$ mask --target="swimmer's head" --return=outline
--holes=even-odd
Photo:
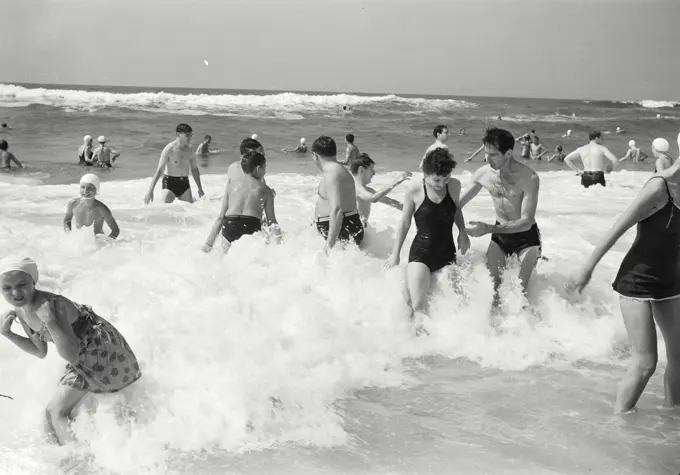
[[[179,139],[180,145],[188,145],[191,141],[193,135],[193,131],[190,125],[181,123],[176,126],[176,133]]]
[[[445,188],[452,171],[456,165],[453,155],[448,149],[439,147],[428,152],[423,159],[422,168],[424,179],[432,188],[439,190]]]
[[[260,153],[256,151],[248,151],[241,159],[241,167],[244,173],[248,175],[248,174],[258,179],[262,179],[266,173],[266,158]]]
[[[438,140],[441,142],[446,142],[448,139],[448,127],[445,125],[437,125],[433,130],[433,136]]]
[[[304,145],[306,143],[306,139],[305,138],[301,138],[300,140],[300,144]]]
[[[8,149],[8,142],[5,140],[0,140],[0,150],[5,151],[9,150]]]
[[[92,198],[98,194],[100,189],[100,180],[98,176],[94,174],[90,173],[83,176],[80,181],[80,193],[83,198]]]
[[[15,307],[21,307],[33,301],[36,289],[35,289],[39,276],[37,264],[31,258],[15,258],[9,257],[0,261],[0,284],[3,296],[8,303]]]
[[[616,128],[617,133],[618,132],[622,131],[621,130],[621,129],[618,125]]]
[[[539,144],[540,140],[539,136],[535,135],[534,135],[532,139],[534,144]]]
[[[262,144],[258,141],[254,139],[250,138],[246,138],[241,142],[239,152],[240,150],[241,157],[250,151],[256,151],[261,154],[265,155]]]
[[[531,129],[531,134],[535,134],[535,129]]]
[[[482,141],[484,146],[486,159],[490,166],[496,170],[500,169],[511,159],[515,143],[515,139],[509,131],[493,127],[493,128],[487,129]]]
[[[6,123],[2,123],[1,126],[2,128],[6,128],[8,127]]]
[[[251,138],[254,140],[258,140],[258,135],[256,134],[252,134]]]
[[[375,163],[368,154],[364,153],[360,153],[350,164],[350,170],[353,176],[361,176],[364,180],[365,183],[370,183],[371,179],[375,174]]]
[[[205,135],[204,140],[205,142],[210,143],[212,139],[210,135]]]
[[[91,144],[92,140],[93,140],[92,136],[88,135],[85,135],[83,138],[83,142],[86,144]]]
[[[347,142],[353,144],[355,139],[354,135],[350,133],[345,136]]]
[[[602,135],[600,131],[594,130],[589,133],[589,141],[597,141],[598,143],[602,141]]]
[[[98,137],[98,143],[103,144],[105,144],[107,140],[105,136],[104,137],[103,135]]]
[[[562,152],[563,150],[563,149],[562,145],[558,145],[556,148],[557,153],[558,152]]]
[[[570,129],[568,130],[567,131],[567,135],[571,135],[572,134],[572,130]]]
[[[630,140],[628,143],[629,148],[635,148],[636,144],[635,140]]]
[[[668,152],[670,147],[669,143],[666,139],[662,138],[656,138],[652,143],[652,149],[653,153],[657,154],[664,153],[664,154]]]
[[[325,136],[321,136],[315,140],[312,146],[313,157],[315,161],[319,159],[334,159],[337,155],[337,149],[336,142],[331,137]]]

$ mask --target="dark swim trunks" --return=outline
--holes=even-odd
[[[510,256],[514,254],[518,254],[522,251],[530,247],[538,246],[540,252],[542,247],[539,230],[535,222],[532,227],[527,231],[510,234],[492,234],[491,240],[499,246],[506,256]],[[496,224],[500,224],[498,221]]]
[[[586,188],[587,188],[593,185],[599,184],[606,187],[606,184],[604,172],[600,171],[585,171],[581,176],[581,185]]]
[[[261,218],[256,218],[251,216],[235,215],[223,217],[222,234],[225,239],[230,242],[233,242],[245,235],[251,235],[261,231],[262,227],[261,222]]]
[[[341,228],[338,238],[339,240],[346,241],[353,240],[358,246],[363,241],[364,235],[364,229],[359,214],[357,213],[349,216],[343,216]],[[317,229],[322,236],[327,240],[330,222],[327,217],[325,218],[317,218],[316,225]]]
[[[167,189],[173,193],[178,198],[182,196],[186,191],[190,189],[190,185],[189,178],[185,176],[181,177],[172,176],[164,175],[162,183],[162,189]]]

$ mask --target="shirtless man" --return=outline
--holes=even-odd
[[[93,226],[94,235],[103,234],[103,225],[105,221],[111,230],[109,237],[115,239],[119,236],[120,232],[118,225],[109,208],[103,203],[95,198],[100,188],[100,181],[96,174],[85,174],[80,181],[80,196],[69,201],[63,221],[64,230],[68,232],[72,229],[72,220],[74,220],[77,228],[85,226]]]
[[[101,145],[93,151],[91,161],[94,162],[98,162],[100,167],[105,167],[112,168],[112,164],[121,154],[105,145],[107,140],[105,136],[98,136],[98,143]]]
[[[543,155],[547,153],[547,149],[541,144],[540,145],[540,140],[538,136],[534,135],[532,139],[532,143],[530,147],[530,156],[532,160],[542,160]]]
[[[477,170],[473,176],[471,185],[462,195],[460,201],[461,209],[475,197],[483,187],[492,197],[496,213],[496,223],[471,222],[472,227],[467,227],[469,236],[478,237],[491,233],[491,240],[486,254],[487,266],[494,281],[495,291],[499,288],[501,272],[509,257],[516,255],[520,262],[520,278],[523,290],[525,290],[541,252],[541,240],[535,217],[539,192],[539,177],[531,168],[515,160],[513,153],[515,139],[508,131],[496,128],[488,129],[483,139],[488,164]],[[498,295],[496,291],[495,302],[498,303]]]
[[[644,160],[648,156],[643,152],[642,152],[640,148],[636,147],[636,143],[635,140],[630,140],[628,144],[629,149],[623,157],[618,162],[622,162],[629,159],[634,163],[638,163]]]
[[[446,142],[448,141],[449,135],[448,127],[445,125],[436,125],[433,131],[433,135],[435,139],[434,143],[429,146],[425,152],[423,156],[419,165],[419,169],[422,170],[422,165],[426,155],[431,151],[440,148],[448,149]],[[474,154],[471,158],[470,159],[474,158]]]
[[[0,169],[7,171],[11,171],[11,162],[13,162],[20,168],[25,168],[21,163],[16,157],[13,153],[8,151],[8,142],[5,140],[0,140]]]
[[[206,167],[208,166],[208,161],[210,153],[209,147],[211,142],[211,135],[206,135],[203,142],[199,145],[196,151],[196,155],[201,161],[201,166]]]
[[[387,197],[387,194],[394,190],[398,185],[407,180],[413,175],[409,172],[405,172],[401,174],[388,186],[377,192],[368,185],[375,174],[375,163],[368,154],[362,152],[350,165],[350,169],[355,181],[357,206],[364,228],[368,226],[372,203],[382,202],[402,211],[403,205],[398,201]]]
[[[207,239],[202,248],[203,252],[210,252],[218,233],[222,230],[224,251],[227,251],[231,244],[245,235],[251,235],[261,231],[263,222],[262,218],[263,212],[265,216],[264,224],[269,227],[276,241],[280,241],[280,230],[275,216],[274,201],[274,195],[263,179],[266,172],[266,160],[263,154],[256,151],[247,151],[239,162],[242,169],[241,175],[232,180],[228,179],[220,210]]]
[[[156,184],[162,174],[164,174],[162,182],[162,196],[165,203],[172,203],[176,197],[182,201],[192,203],[193,199],[188,175],[190,170],[197,185],[199,198],[204,196],[200,178],[200,174],[193,151],[190,146],[192,135],[192,129],[189,125],[181,123],[176,128],[177,138],[166,146],[162,152],[157,169],[152,178],[151,186],[144,198],[145,205],[154,200],[153,192]]]
[[[318,196],[315,208],[315,221],[317,229],[326,240],[325,253],[335,246],[337,240],[347,241],[352,240],[359,246],[363,240],[364,231],[357,207],[355,182],[352,176],[337,160],[337,149],[335,141],[331,138],[326,136],[320,136],[313,144],[312,149],[313,159],[318,168],[322,171],[323,177],[317,190]]]
[[[581,177],[581,184],[586,188],[593,185],[598,184],[606,187],[605,174],[608,170],[605,160],[610,160],[612,169],[616,165],[618,161],[614,154],[606,147],[602,145],[603,140],[600,131],[592,131],[589,135],[590,142],[567,155],[564,162],[573,170],[577,172]],[[572,163],[576,158],[580,158],[584,166],[584,171],[580,170]]]
[[[354,143],[355,137],[351,133],[346,135],[345,139],[347,145],[345,153],[345,159],[337,162],[345,165],[349,165],[352,161],[358,157],[360,153],[358,147]]]

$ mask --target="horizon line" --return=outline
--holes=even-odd
[[[212,91],[257,92],[281,94],[286,93],[297,93],[327,95],[345,94],[350,95],[375,96],[394,95],[400,97],[437,98],[458,98],[462,99],[471,98],[499,99],[557,100],[574,101],[582,102],[586,101],[609,102],[635,102],[648,100],[678,102],[670,99],[606,99],[584,98],[546,97],[502,96],[468,95],[442,94],[425,94],[398,92],[358,92],[332,91],[328,90],[324,91],[283,89],[252,89],[230,88],[191,87],[183,86],[154,86],[87,84],[53,83],[13,82],[0,81],[1,85],[30,86],[42,87],[47,86],[57,86],[73,88],[81,87],[94,88],[92,87],[111,88],[150,89],[150,92],[163,92],[163,89],[184,89],[202,91]]]

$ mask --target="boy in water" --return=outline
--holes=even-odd
[[[94,235],[104,234],[103,229],[104,221],[108,225],[111,230],[109,237],[115,239],[119,236],[120,232],[118,225],[110,210],[106,205],[95,198],[100,188],[100,180],[95,174],[85,174],[80,181],[80,196],[69,201],[63,222],[64,230],[68,232],[72,229],[72,221],[75,217],[75,223],[77,228],[84,226],[93,226]]]
[[[274,194],[264,181],[264,177],[266,173],[266,160],[263,154],[256,151],[248,151],[241,160],[242,175],[230,178],[227,183],[221,207],[206,242],[202,247],[202,251],[207,253],[211,250],[220,228],[224,238],[223,247],[226,252],[232,243],[245,235],[252,235],[262,230],[262,216],[264,211],[266,217],[265,225],[269,226],[276,241],[280,241],[280,230],[275,216],[274,201]]]
[[[100,167],[105,167],[112,168],[112,165],[115,161],[121,154],[105,145],[107,140],[105,136],[99,136],[98,139],[99,147],[95,149],[92,153],[92,157],[91,161],[98,163]]]
[[[566,156],[567,155],[563,153],[563,149],[562,145],[558,145],[555,150],[556,153],[551,156],[548,160],[550,162],[556,160],[561,163],[565,161],[564,160]]]
[[[20,169],[25,167],[21,164],[13,153],[8,151],[8,142],[5,140],[0,140],[0,168],[7,171],[11,171],[11,162],[14,162]]]
[[[412,174],[409,172],[404,172],[399,176],[388,186],[377,192],[372,188],[368,186],[375,174],[375,163],[367,153],[361,153],[356,159],[351,162],[350,169],[355,181],[357,203],[357,207],[364,227],[368,227],[368,220],[370,215],[372,203],[382,202],[400,210],[404,209],[402,203],[386,196],[400,184],[410,178]]]

